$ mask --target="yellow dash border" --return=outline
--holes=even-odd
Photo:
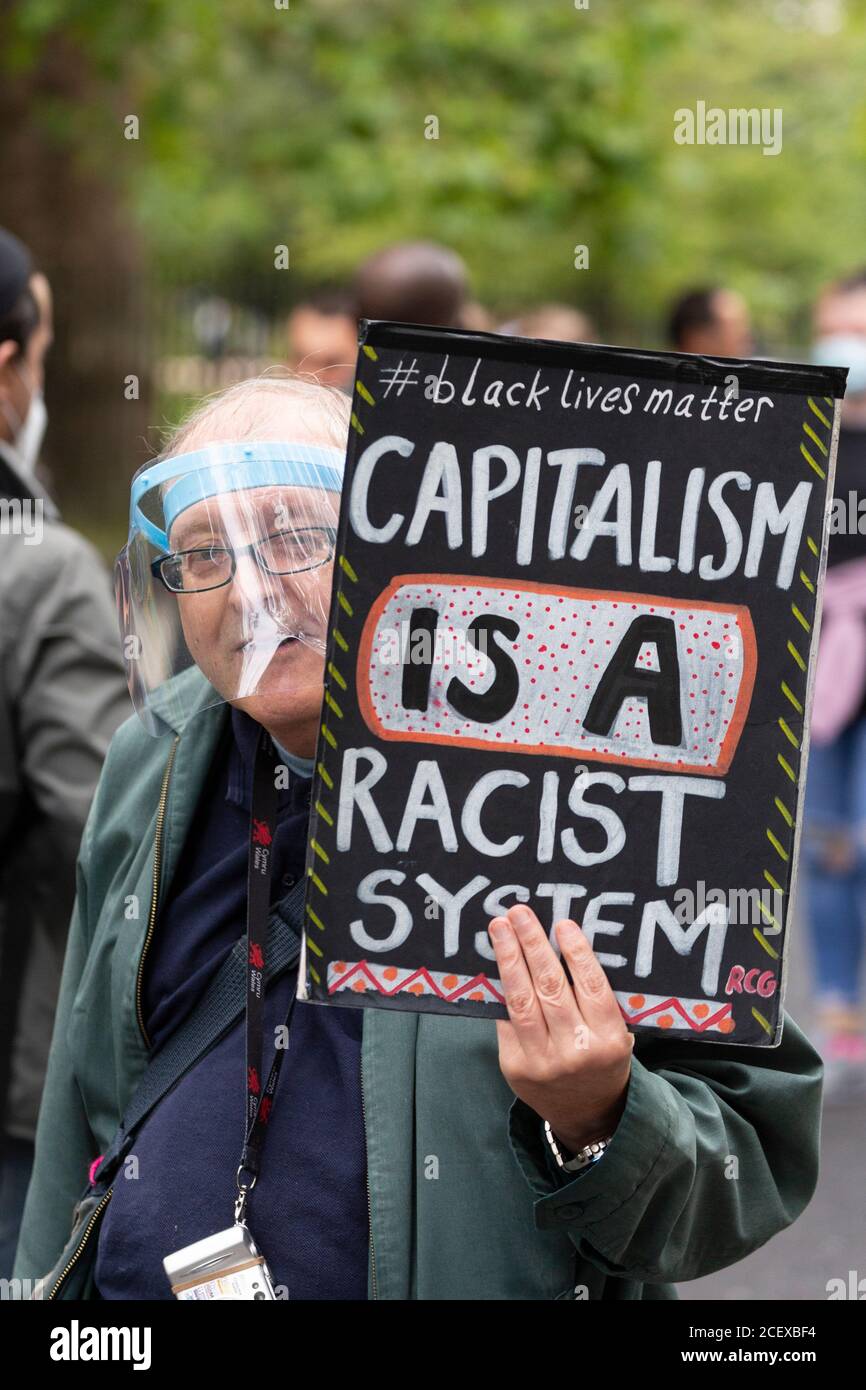
[[[789,640],[787,643],[787,648],[789,652],[794,658],[801,671],[805,673],[807,669],[806,663],[802,656],[792,642]]]
[[[348,691],[348,684],[334,661],[328,660],[327,673],[342,691]],[[368,406],[374,407],[376,403],[374,396],[362,381],[356,380],[355,385],[356,396]],[[316,765],[316,770],[324,786],[332,793],[335,789],[335,783],[321,758]],[[315,803],[315,812],[327,826],[334,828],[334,819],[319,796]],[[342,554],[338,556],[339,566],[351,582],[358,583],[358,575],[346,556]],[[350,655],[350,643],[335,624],[331,629],[334,641],[344,654]],[[323,695],[325,704],[337,718],[344,719],[343,711],[327,687]],[[316,838],[310,838],[310,846],[314,854],[326,865],[330,864],[329,855]],[[307,870],[308,876],[321,894],[326,897],[329,889],[311,865]],[[331,729],[323,720],[320,727],[321,736],[330,747],[337,750],[339,745]],[[340,587],[337,594],[338,603],[349,618],[354,617],[354,609]],[[350,417],[352,427],[358,435],[364,436],[366,430],[354,408]],[[307,903],[305,912],[320,931],[325,931],[325,925]],[[325,955],[308,933],[304,938],[311,951],[323,960]],[[363,344],[361,350],[371,361],[378,362],[378,354],[369,344]],[[307,961],[308,976],[320,987],[321,980],[312,963]]]
[[[784,718],[780,717],[778,723],[789,742],[799,751],[800,745],[796,737],[789,727]]]
[[[306,908],[307,914],[318,928],[323,931],[325,930],[324,924],[311,907],[307,903]]]
[[[824,470],[813,458],[801,441],[800,448],[801,452],[809,464],[822,481],[826,478],[826,474]]]
[[[779,954],[767,940],[761,929],[757,926],[753,928],[753,934],[756,939],[773,959],[779,960]]]
[[[358,578],[357,574],[345,555],[340,554],[339,563],[341,567],[351,580],[356,583],[358,582]]]
[[[780,933],[782,929],[781,925],[775,917],[759,899],[759,906],[762,913],[769,923],[774,927],[776,932]]]
[[[769,827],[766,827],[766,834],[774,848],[783,860],[783,861],[788,862],[790,858],[789,854],[785,849]]]
[[[308,874],[314,884],[323,895],[327,896],[328,892],[326,887],[315,871],[311,868],[308,869]]]
[[[803,427],[804,431],[808,436],[817,446],[825,458],[829,458],[829,449],[822,441],[808,422],[804,422]]]

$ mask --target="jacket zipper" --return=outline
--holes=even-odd
[[[146,1046],[150,1050],[150,1040],[144,1023],[142,1001],[143,969],[155,926],[160,884],[162,837],[169,783],[180,735],[175,736],[163,777],[157,813],[155,835],[152,889],[148,923],[138,967],[135,993],[137,1018],[140,1031]]]
[[[366,1165],[366,1188],[368,1212],[370,1253],[371,1257],[372,1291],[372,1298],[377,1299],[378,1295],[375,1259],[375,1251],[373,1239],[372,1207],[369,1178],[369,1158]],[[366,1147],[367,1129],[366,1112],[364,1090],[363,1062],[360,1067],[361,1099],[362,1114]]]
[[[48,1300],[54,1299],[60,1287],[79,1258],[89,1238],[91,1232],[98,1218],[112,1195],[112,1191],[108,1190],[91,1215],[82,1237],[71,1258],[48,1294]]]

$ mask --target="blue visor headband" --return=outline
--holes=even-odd
[[[139,531],[161,552],[170,553],[168,534],[178,515],[193,504],[226,493],[276,484],[339,492],[343,486],[344,452],[335,447],[279,442],[260,442],[251,444],[221,444],[165,459],[145,469],[133,479],[130,509],[130,538]],[[164,530],[144,514],[140,505],[143,496],[173,479],[178,479],[166,491],[162,501]]]

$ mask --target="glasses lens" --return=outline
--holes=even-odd
[[[284,574],[314,567],[330,559],[333,549],[329,533],[325,529],[309,528],[303,530],[281,532],[270,536],[259,544],[259,555],[267,568],[271,573]]]
[[[176,592],[193,592],[219,586],[227,580],[231,571],[231,556],[227,550],[219,548],[202,548],[179,553],[164,560],[162,567],[162,573],[169,587]]]

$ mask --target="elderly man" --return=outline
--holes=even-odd
[[[798,1217],[816,1186],[821,1061],[790,1017],[778,1049],[763,1051],[630,1036],[605,976],[576,923],[556,924],[571,983],[533,911],[517,907],[490,925],[510,1021],[295,1004],[297,946],[260,989],[275,932],[295,926],[318,723],[348,403],[336,392],[292,380],[261,380],[237,386],[204,407],[133,484],[132,537],[122,568],[127,655],[138,714],[114,739],[80,855],[79,889],[16,1272],[27,1279],[51,1273],[49,1297],[170,1298],[163,1260],[229,1227],[233,1202],[267,1261],[279,1296],[312,1299],[631,1299],[676,1297],[671,1280],[696,1278],[745,1256]],[[170,1050],[239,938],[248,952],[247,1009],[147,1112],[120,1166],[100,1163],[148,1061]],[[279,1039],[288,1022],[287,1065],[261,1085],[258,1037]],[[260,950],[262,903],[270,903],[268,950]]]

